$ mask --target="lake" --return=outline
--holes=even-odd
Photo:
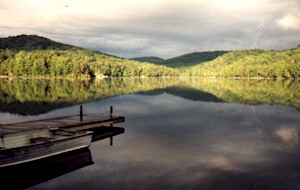
[[[125,133],[113,137],[113,146],[110,145],[110,138],[93,142],[87,153],[81,153],[80,160],[83,156],[88,156],[94,162],[82,167],[59,175],[28,187],[33,190],[38,189],[248,189],[300,189],[300,168],[299,164],[300,156],[300,85],[299,81],[250,79],[252,80],[187,78],[145,79],[133,78],[129,79],[109,79],[90,81],[71,80],[1,79],[0,95],[1,123],[8,123],[79,113],[79,104],[83,104],[83,113],[92,114],[108,115],[110,106],[114,106],[114,114],[125,116],[125,122],[115,125],[125,128]]]

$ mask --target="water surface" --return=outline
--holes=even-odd
[[[299,82],[273,81],[232,81],[200,80],[185,81],[156,81],[152,86],[145,90],[138,89],[94,99],[80,100],[83,104],[85,113],[104,114],[109,112],[109,106],[114,106],[114,114],[125,115],[125,122],[117,125],[125,128],[125,133],[114,137],[112,147],[109,139],[93,142],[90,148],[93,164],[84,167],[30,187],[27,189],[193,189],[300,189],[300,170],[299,163],[300,155],[299,146],[300,114],[298,105],[299,101]],[[0,114],[1,121],[34,119],[74,113],[79,111],[78,102],[72,103],[68,102],[68,106],[62,106],[40,114],[16,114],[4,113]],[[123,83],[127,87],[133,84]],[[248,92],[247,96],[242,93]]]

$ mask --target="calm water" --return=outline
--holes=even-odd
[[[226,81],[215,86],[219,91],[213,89],[212,85],[202,86],[204,82],[199,81],[185,82],[179,81],[179,83],[162,86],[155,88],[156,85],[148,89],[122,93],[86,101],[83,105],[85,113],[104,114],[109,112],[109,106],[114,106],[114,114],[125,116],[125,122],[117,125],[125,128],[125,133],[113,137],[113,146],[110,146],[109,139],[93,142],[89,149],[93,163],[84,167],[30,187],[27,189],[300,189],[300,151],[299,146],[300,114],[298,106],[300,100],[297,95],[299,91],[299,84],[288,83],[288,87],[275,83],[276,89],[261,83],[243,82],[233,82],[228,86]],[[67,104],[68,106],[55,107],[41,114],[26,114],[4,112],[0,114],[2,123],[78,113],[80,106]],[[253,89],[255,93],[251,99],[249,89]],[[282,97],[277,93],[281,91],[285,93]],[[247,95],[238,94],[239,90]],[[237,90],[233,90],[230,86],[234,86]],[[282,102],[283,98],[289,100]],[[263,90],[259,91],[258,86]],[[243,89],[248,89],[246,93]]]

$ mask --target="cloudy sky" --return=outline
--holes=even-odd
[[[128,58],[140,56],[156,56],[164,58],[169,58],[192,52],[219,50],[235,50],[255,48],[272,49],[276,50],[293,48],[300,44],[300,0],[169,0],[0,0],[0,37],[5,37],[23,34],[34,34],[46,37],[56,41],[92,49],[119,56]]]

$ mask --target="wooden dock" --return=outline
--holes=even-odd
[[[0,124],[0,137],[2,137],[9,134],[26,132],[35,130],[57,128],[72,131],[95,130],[102,127],[114,129],[116,127],[112,127],[113,124],[118,123],[125,122],[125,118],[122,116],[116,116],[108,115],[110,116],[89,115],[85,115],[81,114],[79,115],[75,115],[60,117],[46,119],[29,121],[22,122],[18,123],[6,124]],[[112,134],[106,128],[104,133]],[[120,128],[117,128],[119,133],[121,133]],[[104,134],[103,137],[106,135]],[[124,128],[123,131],[124,133]]]
[[[0,176],[4,175],[7,176],[7,171],[13,171],[11,174],[15,177],[16,172],[21,171],[21,176],[23,172],[28,170],[24,166],[31,163],[36,168],[35,164],[49,159],[51,160],[58,155],[63,156],[63,160],[66,160],[65,156],[74,151],[77,151],[88,148],[92,142],[108,138],[110,138],[110,145],[113,146],[113,136],[124,133],[124,128],[112,126],[116,123],[126,122],[124,116],[112,116],[112,107],[109,116],[91,115],[83,115],[81,106],[80,115],[73,115],[58,117],[36,120],[7,124],[0,124],[0,149]],[[84,131],[93,131],[93,133],[89,132],[81,132]],[[45,165],[49,165],[48,161],[46,161]],[[63,162],[63,164],[69,164],[64,162]]]

